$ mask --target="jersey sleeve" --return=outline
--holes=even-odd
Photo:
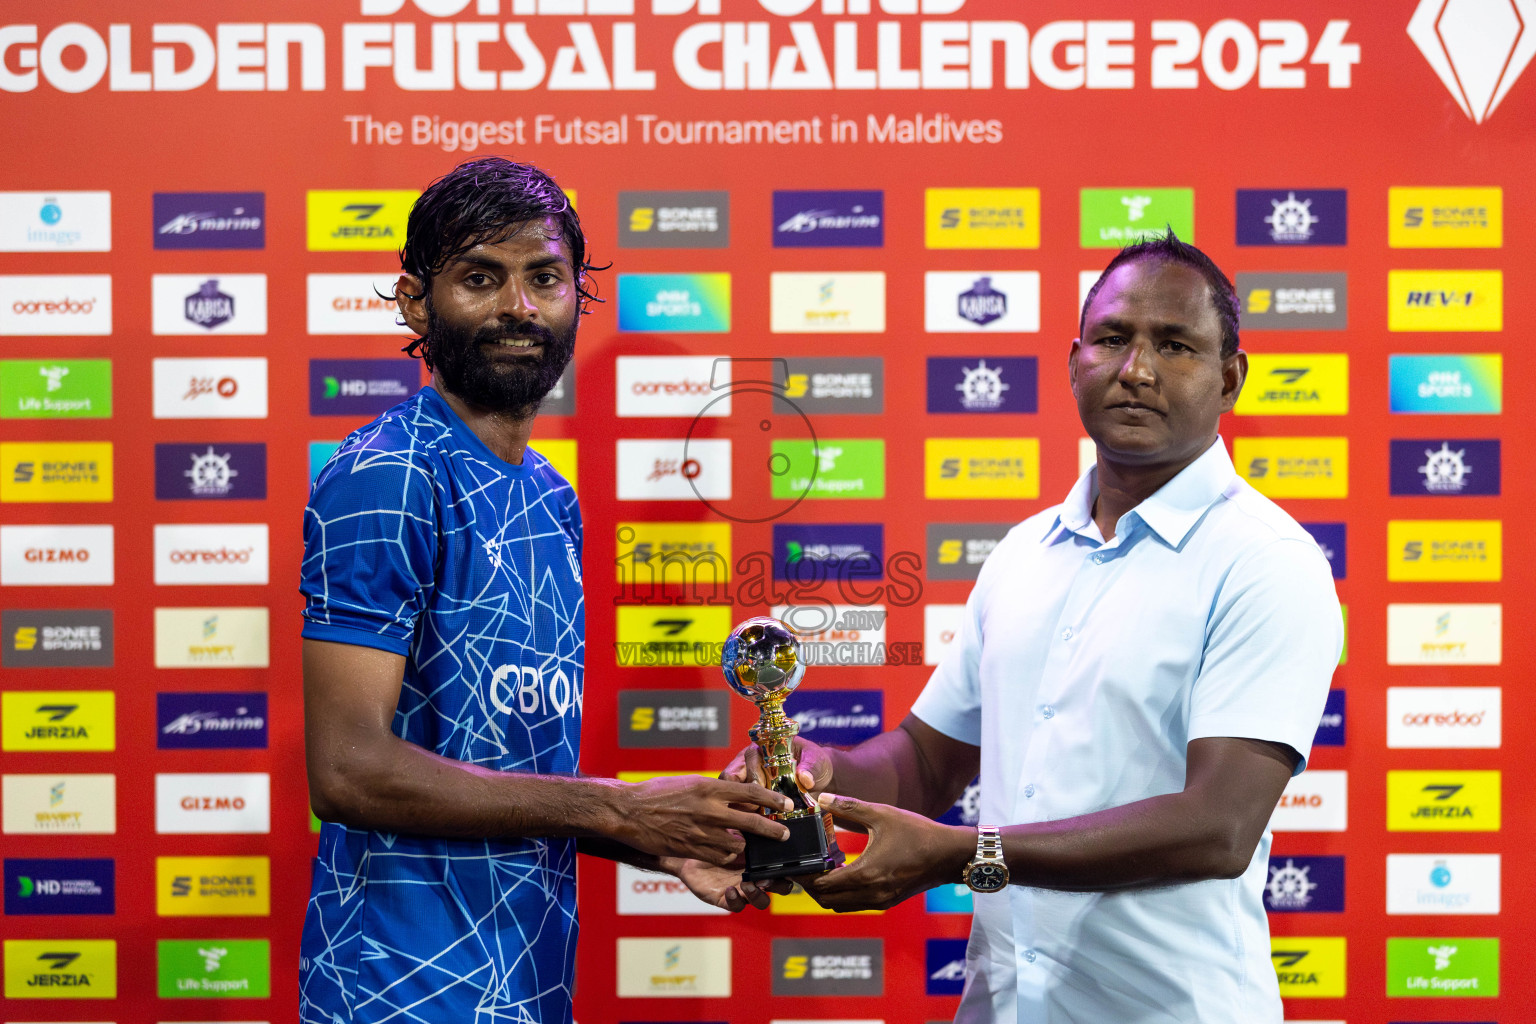
[[[1327,562],[1312,542],[1289,538],[1268,543],[1236,563],[1221,587],[1211,614],[1204,658],[1193,688],[1189,738],[1242,737],[1285,743],[1301,756],[1294,773],[1303,771],[1342,649],[1343,631],[1342,615]]]
[[[435,576],[438,529],[434,480],[427,461],[411,452],[383,453],[363,449],[341,452],[319,476],[304,514],[304,549],[300,589],[305,598],[303,637],[377,648],[403,655],[408,653],[418,617],[423,613]]]
[[[959,638],[951,646],[912,706],[912,713],[926,724],[949,737],[976,746],[981,745],[981,722],[982,694],[980,675],[982,644],[981,618],[990,589],[993,567],[1000,564],[1010,536],[989,557],[964,607]]]

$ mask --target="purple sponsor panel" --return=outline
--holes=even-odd
[[[1347,244],[1347,191],[1342,189],[1298,190],[1286,189],[1239,189],[1237,193],[1236,233],[1238,246],[1341,246]]]
[[[157,693],[157,746],[162,749],[266,749],[268,744],[267,694],[262,692],[230,692],[170,693]]]
[[[5,915],[111,915],[115,913],[115,865],[113,859],[8,859],[4,861]]]
[[[155,448],[155,496],[157,500],[266,499],[266,446],[262,443],[200,443],[156,443]]]
[[[883,717],[883,690],[812,690],[798,689],[785,701],[784,714],[799,725],[798,735],[823,745],[854,745],[884,732]]]
[[[421,387],[422,364],[415,359],[365,359],[343,360],[311,359],[310,364],[310,415],[377,416],[415,394]]]
[[[1313,743],[1314,747],[1321,746],[1344,746],[1346,738],[1346,694],[1344,690],[1335,689],[1328,692],[1324,710]]]
[[[1337,913],[1344,911],[1345,873],[1345,860],[1343,856],[1287,856],[1271,855],[1268,864],[1268,876],[1263,897],[1265,908],[1270,913],[1312,912]]]
[[[929,996],[960,995],[964,991],[966,953],[968,943],[966,939],[927,939],[925,946],[925,992]]]
[[[1033,413],[1037,412],[1038,361],[1036,357],[990,356],[968,357],[928,357],[927,362],[927,412],[932,413]]]
[[[153,244],[155,249],[263,249],[265,245],[265,200],[262,192],[198,192],[194,193],[155,193],[153,197]]]
[[[875,190],[823,190],[819,191],[775,191],[773,195],[773,247],[882,247],[884,234],[883,192]]]
[[[883,576],[884,554],[884,524],[777,524],[773,525],[774,575],[775,580],[794,580],[807,583],[820,580],[857,579],[878,579]]]
[[[1328,562],[1334,579],[1347,579],[1347,525],[1341,522],[1299,523],[1315,540]]]
[[[1501,446],[1499,440],[1481,439],[1433,439],[1395,439],[1390,442],[1390,493],[1394,496],[1498,496],[1501,492]]]

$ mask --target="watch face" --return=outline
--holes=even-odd
[[[992,863],[981,863],[972,865],[967,878],[967,883],[972,890],[984,893],[998,892],[1008,884],[1009,875],[1006,868],[1001,865]]]

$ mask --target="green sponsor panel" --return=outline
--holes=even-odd
[[[158,945],[158,993],[161,998],[268,998],[270,994],[270,943],[266,940],[209,939],[205,940],[159,940]]]
[[[112,414],[111,360],[105,359],[65,360],[0,360],[0,419],[33,418],[110,418]]]
[[[1387,995],[1392,996],[1443,997],[1493,997],[1499,995],[1499,939],[1452,937],[1448,938],[1388,938],[1387,943]]]
[[[773,442],[769,468],[772,478],[772,495],[774,499],[829,498],[880,499],[885,495],[885,478],[884,441],[877,439],[832,439],[813,442],[809,440],[781,440]]]
[[[1194,191],[1188,188],[1136,188],[1114,189],[1085,188],[1080,191],[1080,245],[1084,248],[1119,248],[1142,240],[1148,236],[1161,236],[1170,226],[1182,241],[1194,242]]]

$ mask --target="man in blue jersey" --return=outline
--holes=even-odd
[[[592,296],[581,223],[557,183],[535,168],[493,157],[464,164],[428,188],[411,211],[396,298],[405,324],[421,336],[411,347],[432,370],[432,385],[350,435],[317,478],[304,518],[304,673],[307,761],[312,806],[324,822],[301,945],[300,1019],[305,1024],[412,1020],[462,1024],[560,1024],[570,1021],[576,928],[575,853],[579,849],[675,874],[702,898],[734,911],[767,898],[733,871],[744,831],[781,839],[786,829],[741,805],[788,809],[786,798],[756,785],[696,777],[659,779],[634,785],[580,776],[577,757],[585,672],[580,513],[571,486],[528,444],[535,413],[573,355],[578,320]]]

